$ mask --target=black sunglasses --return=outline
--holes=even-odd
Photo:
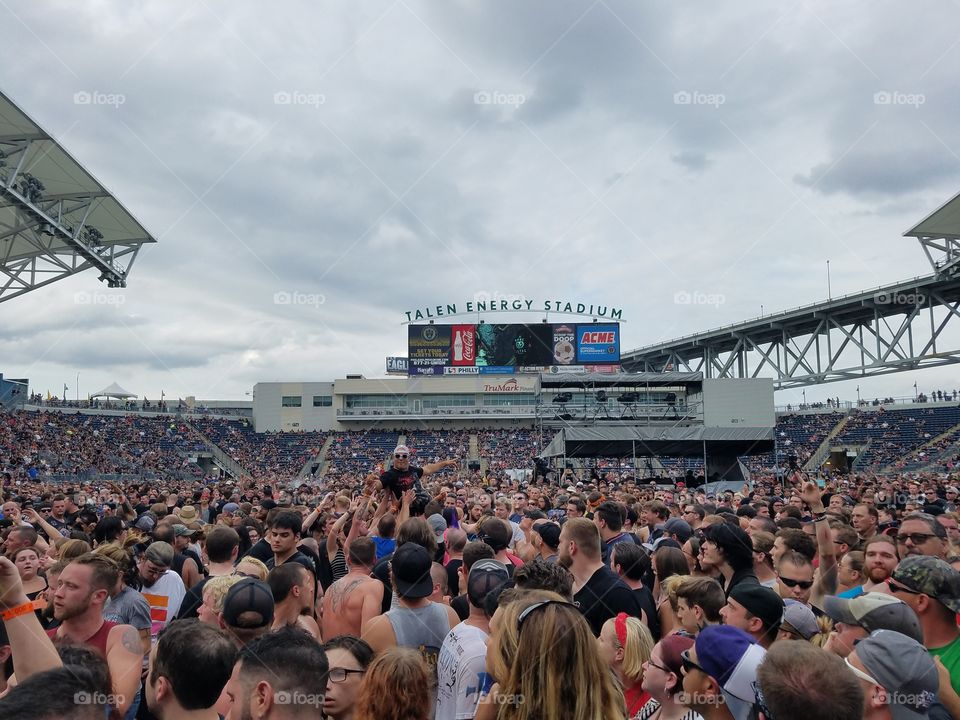
[[[406,459],[410,456],[407,454],[395,454],[394,458],[399,459]]]
[[[680,655],[682,667],[682,674],[686,675],[693,670],[698,670],[709,676],[710,674],[698,664],[694,661],[690,659],[689,650],[683,650]]]
[[[788,587],[799,587],[802,589],[807,589],[811,588],[815,581],[804,581],[796,580],[789,578],[781,577],[779,578],[782,583]]]
[[[891,591],[895,592],[900,591],[909,594],[918,595],[925,594],[921,592],[908,587],[898,582],[888,578],[888,584],[891,589]]]
[[[936,534],[922,533],[901,533],[896,536],[898,543],[905,544],[908,539],[915,545],[920,545],[932,538],[936,537]]]

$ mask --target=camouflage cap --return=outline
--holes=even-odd
[[[891,578],[894,582],[926,595],[936,600],[954,612],[960,612],[960,573],[943,560],[930,556],[908,556],[902,560],[894,571]]]

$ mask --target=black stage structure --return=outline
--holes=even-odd
[[[705,479],[711,482],[722,481],[741,484],[749,480],[749,472],[738,458],[772,452],[776,449],[775,427],[711,426],[705,424],[703,374],[689,372],[546,374],[541,376],[538,406],[538,422],[545,446],[540,455],[541,467],[565,468],[569,459],[608,458],[632,459],[631,467],[638,469],[637,459],[661,457],[685,457],[702,459],[705,470]]]

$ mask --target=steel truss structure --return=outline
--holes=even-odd
[[[954,331],[960,320],[960,279],[940,279],[928,276],[723,328],[634,351],[624,356],[623,369],[647,371],[678,370],[703,373],[706,378],[740,378],[773,377],[776,390],[886,374],[960,362],[960,333]]]
[[[88,269],[99,270],[101,280],[112,288],[125,287],[128,275],[142,245],[156,242],[133,216],[88,172],[7,97],[0,93],[0,303]]]
[[[870,290],[650,346],[623,355],[623,370],[659,372],[667,370],[702,372],[706,378],[752,378],[773,376],[775,390],[786,389],[951,364],[960,362],[960,332],[955,332],[960,320],[960,198],[959,194],[903,235],[917,238],[935,274]]]

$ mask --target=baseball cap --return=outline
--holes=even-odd
[[[194,533],[185,525],[181,524],[173,524],[172,526],[174,533],[175,537],[185,536],[189,536]]]
[[[551,522],[546,522],[534,527],[534,530],[538,533],[545,544],[550,548],[555,550],[559,548],[561,527]]]
[[[943,560],[930,556],[908,556],[900,562],[890,578],[894,581],[916,591],[927,595],[936,600],[954,612],[960,612],[960,573]]]
[[[410,452],[409,448],[405,445],[398,445],[394,450],[394,454],[405,453],[409,456]]]
[[[650,553],[654,552],[661,547],[670,547],[682,550],[682,546],[676,541],[664,535],[657,538],[653,543],[642,543],[642,547]]]
[[[507,582],[510,578],[508,570],[505,564],[494,559],[485,558],[475,562],[471,567],[467,582],[467,592],[469,603],[475,607],[483,607],[485,598],[489,592]]]
[[[808,641],[820,632],[820,629],[813,611],[806,605],[796,600],[788,599],[784,601],[785,607],[781,628],[791,629]]]
[[[751,636],[739,628],[726,625],[717,625],[704,628],[698,635],[695,641],[697,661],[701,668],[720,684],[727,705],[735,720],[748,720],[752,715],[755,696],[752,685],[757,679],[757,668],[765,656],[765,651]]]
[[[782,623],[784,612],[784,605],[783,601],[777,592],[770,588],[756,583],[739,583],[730,590],[729,597],[739,603],[751,614],[761,619],[765,626],[776,628]]]
[[[149,512],[142,515],[135,521],[134,526],[137,529],[148,533],[152,531],[156,524],[156,517],[151,513]]]
[[[417,543],[407,542],[396,550],[390,562],[391,573],[399,596],[405,598],[418,599],[430,596],[433,591],[433,582],[431,576],[432,559],[428,551]]]
[[[883,593],[871,592],[855,598],[842,598],[835,596],[825,596],[823,604],[823,609],[826,615],[835,621],[864,628],[869,633],[882,629],[897,632],[922,642],[923,636],[918,617],[912,608],[894,596]]]
[[[663,527],[665,534],[670,535],[675,534],[681,543],[687,542],[693,534],[693,530],[689,523],[681,518],[671,518],[665,522]]]
[[[157,565],[169,568],[173,561],[174,557],[174,549],[170,544],[163,541],[155,541],[148,546],[144,553],[144,557],[149,561]]]
[[[239,509],[239,505],[234,502],[227,502],[222,508],[222,512],[233,514],[237,513]]]
[[[447,528],[447,524],[442,515],[435,513],[427,518],[427,521],[431,528],[438,544],[443,543],[444,541],[444,533]]]
[[[925,647],[915,640],[895,631],[887,630],[877,630],[868,637],[858,642],[853,651],[871,676],[887,691],[888,709],[893,720],[921,720],[928,718],[928,712],[936,697],[939,687],[939,676],[934,662]]]
[[[273,621],[275,604],[270,586],[259,580],[252,578],[243,578],[229,589],[225,598],[222,611],[224,623],[231,627],[247,629],[255,629],[270,626]]]

